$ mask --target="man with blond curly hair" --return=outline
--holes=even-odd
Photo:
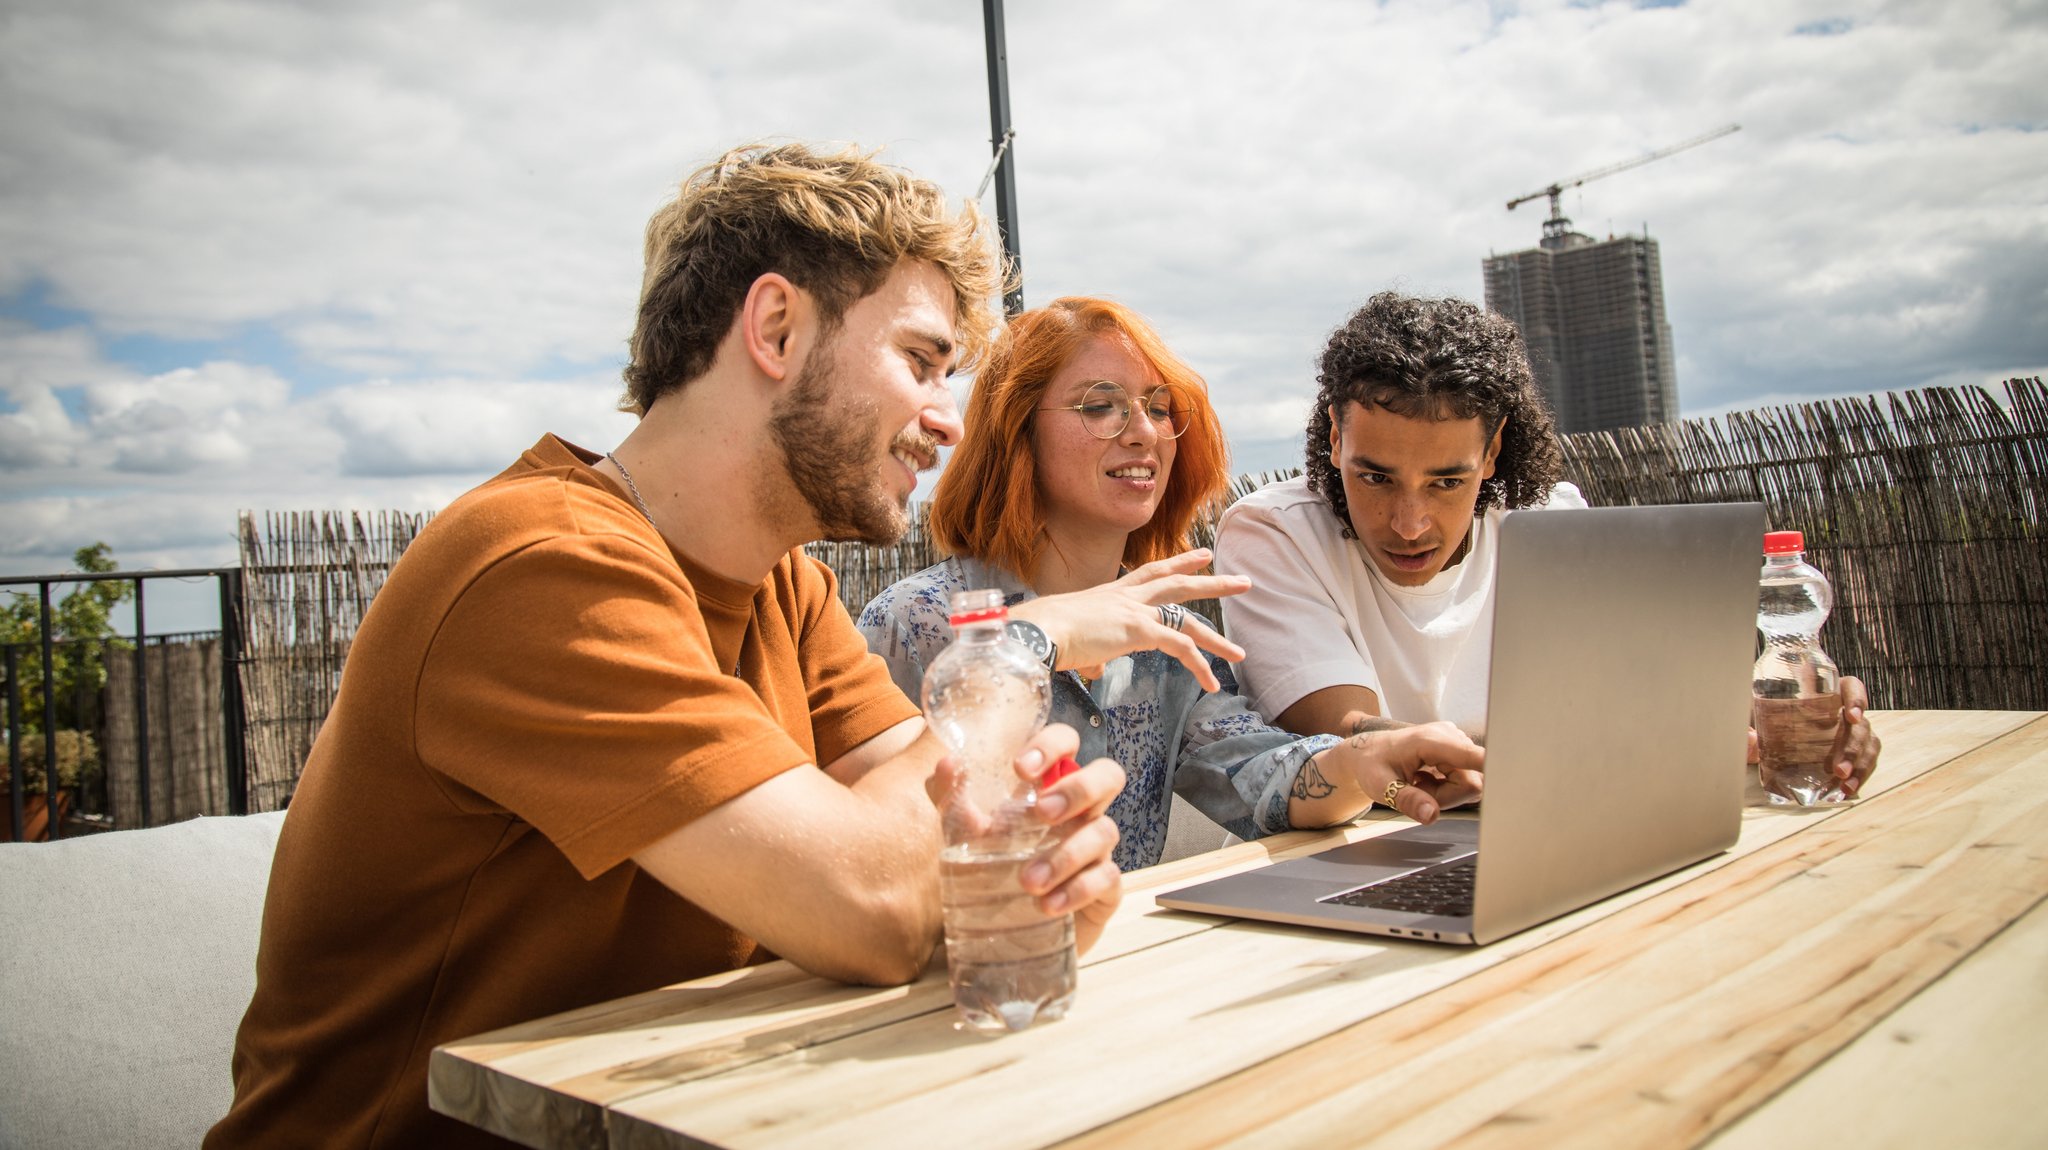
[[[484,1145],[497,1139],[429,1111],[426,1067],[438,1043],[779,956],[818,974],[853,982],[900,983],[918,975],[938,942],[938,820],[924,792],[940,749],[839,604],[830,571],[800,551],[812,539],[896,540],[916,478],[961,431],[947,377],[986,346],[1001,269],[973,205],[953,212],[937,188],[855,150],[826,154],[795,144],[736,149],[696,172],[651,222],[625,404],[641,421],[612,453],[600,455],[546,435],[504,472],[451,504],[414,542],[367,614],[279,840],[263,923],[256,993],[237,1036],[234,1105],[207,1145]],[[1102,759],[1052,785],[1037,808],[1058,833],[1028,889],[1048,915],[1074,912],[1081,945],[1092,942],[1121,893],[1105,809],[1123,783],[1118,766]],[[1028,775],[1079,746],[1070,728],[1041,732],[1018,761]]]

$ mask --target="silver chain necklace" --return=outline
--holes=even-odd
[[[630,473],[612,452],[607,452],[605,458],[615,466],[623,477],[634,500],[646,519],[659,530],[651,511]]]
[[[607,452],[605,456],[620,472],[634,500],[648,522],[660,532],[659,525],[655,521],[651,511],[630,473],[612,452]],[[736,678],[740,676],[741,668],[737,660],[731,675]]]

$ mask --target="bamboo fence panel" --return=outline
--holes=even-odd
[[[392,511],[374,512],[286,512],[242,515],[239,531],[244,582],[244,660],[242,678],[246,715],[249,810],[278,810],[286,803],[335,696],[347,654],[363,616],[394,563],[431,516]]]
[[[1938,388],[1732,413],[1726,417],[1564,436],[1565,473],[1595,506],[1760,500],[1772,529],[1799,529],[1806,534],[1808,559],[1829,576],[1837,601],[1822,642],[1844,671],[1864,678],[1877,708],[2048,708],[2040,651],[2048,644],[2048,416],[2048,392],[2039,378],[2008,380],[2002,400],[1983,388]],[[920,521],[900,545],[882,550],[841,543],[811,550],[841,573],[840,597],[855,614],[883,587],[935,560]],[[1300,474],[1296,469],[1241,475],[1227,491],[1223,506],[1266,484]],[[1196,522],[1193,544],[1213,546],[1215,515]],[[1221,618],[1214,599],[1188,604],[1214,620]]]
[[[221,644],[217,636],[153,636],[146,644],[143,661],[148,715],[150,826],[202,816],[228,813],[223,721],[219,695]],[[111,645],[106,649],[105,736],[101,758],[105,766],[108,805],[116,830],[143,827],[134,680],[136,669],[135,650]]]
[[[1762,409],[1656,426],[1564,436],[1565,475],[1595,506],[1756,500],[1765,503],[1771,528],[1805,531],[1809,560],[1829,576],[1837,601],[1822,642],[1844,671],[1864,678],[1878,708],[2048,709],[2040,656],[2048,633],[2048,391],[2038,377],[2007,381],[2002,399],[1983,388],[1941,388]],[[355,629],[393,562],[425,523],[425,515],[330,513],[243,515],[241,534],[246,596],[244,688],[248,712],[251,810],[275,809],[286,799],[331,703]],[[939,560],[920,504],[903,541],[889,547],[816,542],[805,549],[836,572],[840,599],[855,617],[881,589]],[[1300,474],[1296,469],[1242,475],[1194,530],[1195,544],[1210,547],[1221,507],[1268,483]],[[1189,605],[1218,621],[1211,599]]]
[[[897,544],[886,546],[874,546],[853,542],[820,542],[806,545],[805,552],[831,568],[837,577],[839,599],[856,620],[867,603],[892,583],[937,563],[943,556],[931,540],[928,531],[928,504],[918,503],[911,510],[909,529]]]
[[[838,579],[838,594],[849,614],[858,619],[865,605],[893,583],[939,562],[945,555],[928,536],[928,505],[921,503],[912,508],[910,527],[902,541],[892,546],[877,547],[856,543],[812,543],[804,550],[833,569]],[[1213,547],[1216,516],[1228,503],[1265,484],[1299,474],[1299,470],[1250,473],[1237,477],[1225,498],[1212,513],[1199,518],[1193,529],[1195,547]],[[1189,601],[1188,606],[1214,621],[1220,620],[1215,599]]]
[[[2039,652],[2048,641],[2048,535],[2043,529],[2044,485],[2048,485],[2048,392],[2038,377],[2007,381],[2003,401],[1982,387],[1940,388],[1732,413],[1724,418],[1565,436],[1566,474],[1594,505],[1763,501],[1771,529],[1803,531],[1809,560],[1828,576],[1837,600],[1821,641],[1843,670],[1867,681],[1875,707],[2037,709],[2048,705]]]

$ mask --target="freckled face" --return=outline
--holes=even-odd
[[[1481,482],[1493,476],[1501,443],[1498,429],[1490,435],[1481,418],[1436,420],[1403,416],[1373,404],[1347,402],[1332,414],[1331,461],[1341,476],[1353,530],[1382,574],[1396,585],[1422,586],[1447,567],[1472,527]]]
[[[1069,531],[1130,533],[1148,524],[1168,483],[1177,443],[1148,417],[1145,406],[1164,380],[1121,337],[1107,333],[1090,338],[1054,377],[1040,402],[1033,426],[1034,461],[1048,529],[1056,538]],[[1098,438],[1087,429],[1082,411],[1062,410],[1084,403],[1093,384],[1106,380],[1120,385],[1135,406],[1127,425],[1113,438]]]

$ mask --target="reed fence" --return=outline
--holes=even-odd
[[[138,662],[134,647],[110,647],[106,650],[105,737],[102,745],[107,803],[115,829],[127,829],[228,812],[228,772],[220,695],[222,642],[216,633],[152,636],[143,648],[146,688],[150,820],[144,823],[134,678]]]
[[[837,577],[839,598],[850,614],[857,618],[867,603],[889,585],[938,561],[942,556],[928,534],[928,504],[920,503],[912,506],[909,528],[901,541],[891,546],[874,546],[858,543],[814,543],[806,545],[805,551],[831,568]]]
[[[1844,671],[1864,678],[1878,707],[2048,709],[2041,654],[2048,637],[2048,391],[2038,377],[2007,381],[2002,398],[1980,387],[1944,388],[1755,410],[1652,427],[1581,433],[1563,437],[1565,473],[1594,505],[1763,501],[1771,527],[1805,531],[1809,559],[1831,578],[1837,603],[1822,640]],[[247,619],[244,683],[249,728],[250,810],[274,809],[286,799],[332,701],[355,629],[387,573],[428,515],[329,513],[243,515],[241,530]],[[854,615],[887,585],[937,561],[920,505],[904,539],[891,547],[819,542],[806,549],[835,571],[840,599]],[[1299,470],[1240,475],[1226,495],[1226,503]],[[1194,528],[1198,546],[1213,543],[1213,515]],[[1217,619],[1215,602],[1190,604]]]
[[[1982,387],[1940,388],[1759,409],[1657,426],[1579,433],[1563,437],[1565,473],[1594,506],[1761,501],[1773,530],[1802,530],[1809,560],[1830,577],[1837,601],[1822,642],[1844,671],[1865,679],[1876,707],[2048,709],[2041,654],[2048,641],[2048,391],[2038,376],[2007,381],[2002,398]],[[854,614],[886,585],[935,561],[920,522],[900,545],[883,550],[843,544],[811,549],[840,573],[840,597]],[[1268,483],[1301,474],[1292,469],[1240,476],[1225,494],[1225,505]],[[1213,545],[1214,516],[1195,524],[1195,545]],[[1218,619],[1214,600],[1189,604]]]
[[[319,512],[242,514],[239,533],[244,582],[244,662],[242,677],[247,723],[248,807],[251,812],[279,809],[288,799],[336,693],[348,651],[362,619],[393,564],[431,516],[387,511],[372,513]]]
[[[1567,475],[1594,505],[1763,501],[1771,529],[1804,532],[1808,559],[1830,578],[1836,604],[1821,642],[1844,670],[1866,680],[1876,707],[2048,709],[2041,653],[2048,639],[2048,393],[2039,377],[2007,380],[2002,399],[1982,387],[1942,388],[1760,409],[1660,426],[1580,433],[1563,438]]]

